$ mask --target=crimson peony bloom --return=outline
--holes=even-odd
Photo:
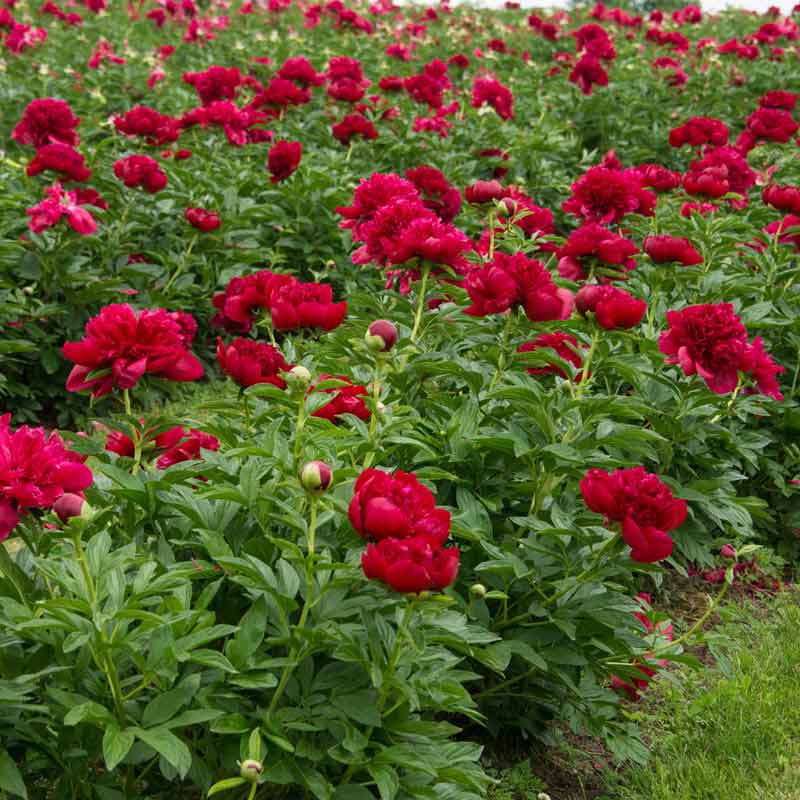
[[[179,138],[181,131],[180,120],[162,114],[151,107],[140,105],[133,108],[121,116],[114,116],[114,124],[116,129],[125,135],[143,137],[149,144],[158,146],[175,141]]]
[[[392,474],[375,469],[367,469],[361,473],[355,484],[353,497],[349,506],[349,518],[352,525],[362,538],[370,540],[401,539],[423,536],[434,546],[441,547],[449,536],[450,524],[450,512],[435,506],[435,498],[429,489],[419,482],[414,474],[397,470]]]
[[[611,522],[621,523],[622,538],[631,548],[631,559],[649,564],[666,558],[672,553],[673,543],[668,533],[682,524],[687,516],[687,505],[685,501],[674,497],[669,488],[660,481],[657,475],[646,472],[642,466],[628,469],[618,469],[611,473],[598,469],[590,469],[580,483],[580,490],[586,504],[591,510],[604,516],[607,524]]]
[[[506,120],[510,119],[514,116],[513,109],[514,98],[512,92],[495,78],[488,76],[476,78],[472,86],[471,105],[475,108],[479,108],[486,104],[490,105],[496,112],[501,119]]]
[[[185,219],[194,227],[204,232],[210,232],[220,227],[221,223],[221,218],[216,212],[207,210],[202,208],[187,208],[184,212]]]
[[[778,185],[772,184],[764,188],[762,195],[762,199],[764,203],[770,205],[781,212],[800,215],[800,187],[785,185]]]
[[[207,106],[216,101],[225,100],[232,100],[236,95],[238,88],[242,83],[242,77],[240,71],[235,67],[226,68],[221,66],[213,65],[204,71],[192,73],[188,72],[183,74],[183,81],[195,88],[203,106]]]
[[[168,181],[166,174],[162,172],[158,163],[153,158],[143,155],[131,155],[116,161],[113,166],[114,173],[129,189],[141,186],[149,193],[154,194],[165,188]]]
[[[781,90],[772,90],[765,93],[759,100],[759,105],[763,108],[769,108],[782,109],[789,112],[793,111],[800,97],[797,93]]]
[[[15,527],[26,510],[33,508],[50,508],[64,493],[80,493],[91,484],[93,479],[91,471],[82,463],[83,457],[67,449],[58,433],[46,434],[42,427],[34,428],[24,425],[13,432],[10,426],[11,414],[0,415],[0,542],[6,539]]]
[[[679,311],[667,311],[668,330],[661,333],[659,340],[659,349],[667,356],[666,363],[679,364],[686,375],[699,374],[705,381],[709,389],[718,394],[725,394],[734,390],[739,380],[738,374],[747,346],[747,332],[730,303],[692,305]]]
[[[364,241],[365,229],[379,211],[384,207],[399,199],[415,200],[419,198],[419,192],[412,182],[402,178],[394,173],[374,173],[368,178],[362,179],[353,196],[353,204],[349,206],[337,207],[335,211],[345,219],[339,224],[341,228],[351,228],[354,241]]]
[[[511,190],[505,187],[497,180],[479,180],[464,188],[464,196],[468,203],[475,205],[480,205],[499,200],[507,196]]]
[[[224,292],[215,294],[211,302],[219,312],[212,320],[212,324],[223,327],[231,332],[247,333],[252,327],[255,309],[270,309],[273,295],[278,288],[296,280],[288,275],[280,275],[265,269],[260,272],[242,277],[235,277],[230,280]]]
[[[576,40],[576,50],[585,52],[595,57],[608,61],[613,61],[616,57],[616,51],[612,40],[605,28],[595,23],[589,23],[570,33]]]
[[[626,170],[612,169],[602,166],[596,166],[591,168],[571,186],[572,196],[562,204],[562,209],[573,216],[592,222],[603,224],[618,223],[626,214],[635,213],[645,216],[653,216],[657,196],[643,187],[641,176],[637,170],[633,169]]]
[[[568,290],[558,288],[553,282],[549,273],[541,261],[531,259],[521,253],[511,256],[497,252],[493,261],[473,270],[467,275],[464,284],[473,304],[464,312],[474,316],[485,316],[495,313],[502,313],[517,305],[522,305],[529,320],[538,322],[569,318],[573,308],[573,296]]]
[[[333,302],[333,291],[331,285],[315,283],[304,283],[293,279],[290,283],[279,285],[272,294],[269,308],[273,327],[278,331],[293,330],[300,328],[319,328],[325,331],[331,331],[340,325],[344,319],[347,309],[347,301],[337,303]]]
[[[408,224],[393,240],[384,242],[384,250],[389,264],[403,264],[414,259],[450,266],[457,271],[464,268],[464,260],[462,254],[472,248],[472,243],[464,233],[450,223],[444,223],[429,211],[427,216],[419,216]]]
[[[377,580],[387,585],[395,591],[405,593],[419,593],[425,591],[442,590],[454,582],[457,575],[459,563],[459,551],[457,547],[443,548],[432,541],[430,537],[422,535],[402,539],[388,538],[368,546],[362,557],[362,566],[365,576],[371,580]]]
[[[606,330],[621,329],[630,329],[640,323],[646,311],[647,305],[645,301],[635,298],[626,291],[610,286],[602,286],[593,284],[582,287],[578,292],[575,298],[575,304],[580,314],[594,313],[597,323]]]
[[[800,216],[792,214],[787,214],[783,219],[775,221],[764,227],[763,231],[771,236],[777,236],[779,243],[794,245],[795,249],[800,250],[800,232],[797,231],[800,226]]]
[[[156,464],[160,470],[180,461],[200,458],[199,449],[219,450],[219,442],[216,438],[204,432],[193,429],[186,431],[182,426],[175,426],[157,434],[152,429],[139,432],[142,439],[141,451],[145,455],[161,454],[162,458]],[[105,449],[122,457],[132,457],[136,454],[133,440],[125,434],[118,431],[110,431],[107,437]]]
[[[747,118],[746,128],[737,141],[737,148],[746,153],[761,141],[770,141],[780,143],[788,143],[797,132],[800,126],[792,117],[791,113],[782,109],[766,108],[759,108]]]
[[[452,222],[461,210],[462,201],[460,192],[448,182],[443,173],[434,167],[427,165],[417,167],[406,170],[405,177],[414,185],[423,201],[424,206],[437,215],[442,222],[447,223]]]
[[[288,80],[300,85],[303,89],[312,86],[318,86],[325,82],[325,74],[317,72],[309,61],[303,56],[287,58],[277,72],[277,77]]]
[[[262,383],[269,383],[280,389],[285,389],[286,383],[281,374],[291,368],[282,355],[275,347],[249,339],[238,338],[226,346],[218,337],[216,354],[220,368],[240,386],[247,387]]]
[[[183,439],[158,458],[156,465],[158,469],[163,470],[177,463],[188,461],[198,460],[202,458],[201,450],[217,451],[220,446],[219,440],[212,435],[196,429],[190,429]]]
[[[697,148],[707,144],[717,147],[728,144],[729,130],[726,124],[719,119],[704,117],[692,117],[683,124],[671,130],[669,136],[669,142],[672,147],[679,148],[687,144],[693,147]]]
[[[350,144],[351,140],[356,136],[360,136],[368,140],[372,140],[378,138],[378,132],[373,123],[360,113],[348,114],[342,121],[333,124],[331,129],[334,137],[339,141],[346,146]]]
[[[626,272],[636,268],[636,261],[631,257],[640,252],[636,244],[600,225],[593,223],[586,223],[571,233],[565,244],[558,252],[559,259],[558,270],[560,277],[574,281],[586,279],[592,266],[598,262],[623,268]],[[603,281],[614,280],[604,275]]]
[[[63,190],[61,183],[57,182],[46,189],[47,197],[34,207],[26,209],[26,214],[30,215],[29,228],[35,233],[40,233],[44,230],[55,225],[65,216],[70,226],[77,232],[83,235],[92,235],[96,230],[97,226],[96,222],[89,212],[79,204],[76,192]]]
[[[366,386],[353,384],[351,380],[345,376],[335,376],[328,374],[321,374],[320,381],[335,379],[346,383],[347,385],[328,388],[317,390],[333,396],[330,401],[312,413],[314,417],[326,419],[333,423],[337,423],[339,415],[346,414],[351,414],[362,420],[368,420],[371,415],[370,411],[364,403],[363,398],[368,396]]]
[[[756,183],[756,174],[750,167],[746,159],[734,148],[723,146],[707,151],[702,159],[690,163],[689,169],[684,177],[684,188],[690,194],[718,198],[729,192],[734,192],[746,196],[748,191]]]
[[[582,366],[583,360],[577,351],[580,346],[578,341],[574,336],[558,331],[539,334],[534,340],[526,342],[519,346],[517,352],[521,353],[530,352],[545,348],[555,351],[556,355],[563,360],[572,363],[577,369]],[[555,364],[542,367],[531,367],[527,368],[528,373],[535,376],[537,375],[556,374],[566,379],[570,377],[561,367]],[[581,380],[581,374],[577,373],[576,380]]]
[[[607,71],[604,68],[598,58],[590,54],[584,54],[572,69],[569,75],[568,80],[578,86],[584,95],[591,95],[593,91],[593,85],[605,87],[609,83]]]
[[[516,187],[512,187],[502,199],[502,207],[510,217],[510,221],[529,237],[549,235],[555,232],[554,221],[552,211],[548,208],[541,207],[535,204],[532,199]],[[543,243],[538,246],[542,251],[556,250],[555,245]],[[502,224],[506,224],[506,219],[502,216],[497,219]]]
[[[660,165],[651,163],[644,163],[635,168],[640,174],[643,185],[658,193],[666,192],[681,186],[682,176],[680,172],[670,170]]]
[[[45,145],[37,149],[36,154],[27,167],[25,172],[29,176],[34,176],[44,171],[49,170],[60,173],[62,179],[85,183],[91,176],[91,170],[86,167],[84,157],[69,145],[59,142]]]
[[[267,169],[271,176],[271,181],[273,185],[290,177],[300,164],[302,153],[302,144],[296,141],[280,140],[272,145],[268,154]]]
[[[67,391],[90,390],[95,399],[110,393],[114,388],[131,389],[146,374],[177,381],[193,381],[202,377],[204,370],[202,364],[188,349],[197,326],[190,315],[179,312],[172,314],[162,309],[144,310],[137,313],[127,304],[112,304],[104,308],[86,324],[86,336],[80,341],[66,342],[62,348],[63,355],[75,364],[67,380]]]
[[[645,238],[643,246],[645,252],[655,263],[678,262],[686,266],[698,265],[704,262],[702,257],[687,238],[675,237],[666,234],[649,236]]]
[[[28,144],[37,148],[57,142],[75,147],[80,143],[75,129],[80,121],[73,113],[67,102],[51,98],[34,99],[26,108],[21,119],[12,131],[11,138],[22,144]]]

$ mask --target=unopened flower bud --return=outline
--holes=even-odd
[[[240,776],[245,780],[251,783],[257,783],[259,780],[263,772],[263,765],[259,761],[252,759],[244,760],[240,765]]]
[[[487,593],[487,589],[485,585],[479,583],[475,583],[470,588],[470,593],[473,597],[477,598],[481,598],[485,597]]]
[[[327,490],[332,483],[333,477],[333,472],[330,466],[321,461],[312,461],[305,464],[302,468],[300,474],[300,482],[305,490],[312,493],[321,493]]]
[[[597,305],[603,294],[600,286],[593,284],[586,284],[577,293],[575,297],[575,306],[580,314],[584,315],[588,312],[594,312]]]
[[[723,559],[730,560],[736,560],[737,554],[735,548],[730,544],[726,544],[721,547],[720,551],[720,555]]]
[[[92,510],[89,505],[82,496],[74,493],[65,493],[54,502],[53,506],[53,510],[62,522],[66,523],[70,519],[74,517],[82,517],[87,518]]]
[[[296,365],[285,374],[285,380],[290,388],[299,391],[305,391],[310,385],[312,376],[309,370],[305,367],[301,365]]]
[[[384,319],[380,319],[375,321],[369,325],[365,338],[365,342],[369,348],[378,352],[387,352],[391,350],[397,342],[398,336],[398,332],[396,326],[391,322]]]

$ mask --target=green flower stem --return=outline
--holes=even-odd
[[[178,266],[167,282],[162,290],[162,294],[166,294],[173,285],[177,279],[185,270],[187,266],[193,249],[198,240],[199,234],[195,234],[189,243]]]
[[[488,218],[487,220],[490,234],[488,256],[488,261],[492,261],[494,256],[495,244],[495,222],[496,218],[494,206],[488,210]]]
[[[132,416],[131,399],[130,394],[130,390],[126,388],[123,391],[123,399],[125,410],[126,416]]]
[[[247,800],[254,800],[258,787],[258,783],[253,783],[251,786],[247,796]]]
[[[726,405],[724,411],[720,411],[711,418],[710,422],[713,423],[718,422],[722,417],[722,416],[730,413],[743,385],[743,377],[741,373],[739,373],[737,384]]]
[[[581,378],[576,389],[575,396],[577,400],[581,399],[584,393],[587,384],[592,362],[600,336],[600,330],[597,327],[593,332],[590,348],[586,358],[582,366]]]
[[[411,336],[411,343],[416,342],[422,318],[425,302],[428,278],[431,270],[430,264],[424,263],[422,269],[422,273],[418,291],[418,297],[417,304]]]
[[[514,312],[511,310],[507,312],[500,344],[500,350],[498,360],[497,368],[488,389],[492,390],[499,380],[506,365],[506,351],[510,335],[510,331],[514,320]]]
[[[376,710],[381,717],[388,698],[387,686],[393,678],[405,641],[409,637],[408,629],[409,623],[416,606],[415,599],[408,599],[396,636],[393,649],[387,662],[387,668],[380,687]],[[352,763],[343,776],[340,785],[347,784],[363,765],[363,763]],[[368,744],[376,727],[371,725],[364,734]],[[391,710],[392,712],[399,706],[395,705]]]
[[[298,410],[296,420],[293,453],[293,459],[296,471],[301,467],[300,461],[302,454],[302,436],[306,421],[305,404],[306,395],[302,392],[298,402]]]
[[[310,610],[314,603],[314,574],[315,542],[317,522],[318,498],[310,496],[310,517],[307,540],[307,553],[305,561],[306,595],[300,618],[294,632],[295,636],[304,630]],[[293,644],[289,653],[289,663],[284,668],[268,709],[269,713],[273,712],[281,698],[296,667],[300,648],[297,644]]]
[[[370,417],[368,433],[370,445],[370,450],[364,461],[363,470],[368,469],[376,456],[378,447],[377,437],[378,429],[378,406],[380,399],[383,378],[384,376],[386,359],[384,353],[377,353],[375,356],[375,362],[373,372],[373,380],[372,385],[374,406]]]

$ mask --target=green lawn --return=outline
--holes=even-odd
[[[717,647],[717,665],[700,671],[682,670],[652,686],[643,709],[645,735],[652,748],[651,760],[644,766],[629,768],[609,776],[604,794],[578,788],[568,793],[551,789],[552,800],[783,800],[800,800],[800,593],[792,590],[773,600],[768,608],[729,604],[723,611],[724,623],[717,632],[725,637]],[[525,764],[500,774],[501,784],[493,789],[492,800],[535,800],[542,787]]]

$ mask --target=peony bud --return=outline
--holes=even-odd
[[[329,465],[321,461],[312,461],[305,464],[302,468],[300,474],[300,481],[304,489],[309,492],[317,494],[326,491],[332,483],[333,477],[333,472]]]
[[[398,332],[396,326],[388,320],[380,319],[370,324],[365,335],[365,342],[369,348],[378,352],[387,352],[391,350],[397,342],[398,336]]]
[[[579,313],[583,315],[590,311],[595,311],[597,304],[603,293],[601,287],[595,284],[587,284],[580,289],[575,296],[575,305]]]
[[[244,760],[240,765],[240,777],[251,783],[257,783],[259,780],[263,771],[263,765],[259,761],[252,759]]]
[[[77,494],[71,493],[65,493],[55,501],[52,508],[61,521],[65,523],[71,518],[81,516],[86,517],[91,508],[86,502],[84,498]]]
[[[305,392],[309,386],[312,378],[310,371],[305,367],[301,365],[295,366],[284,375],[287,385],[293,390]]]
[[[720,555],[723,559],[730,560],[736,560],[737,554],[735,548],[730,544],[726,544],[721,547],[720,551]]]
[[[499,200],[508,194],[509,190],[505,188],[496,180],[479,180],[464,189],[464,194],[467,202],[474,205],[478,205],[488,203],[494,200]]]
[[[486,596],[487,592],[487,588],[483,584],[477,583],[470,586],[470,593],[473,597],[478,598],[482,598]]]

